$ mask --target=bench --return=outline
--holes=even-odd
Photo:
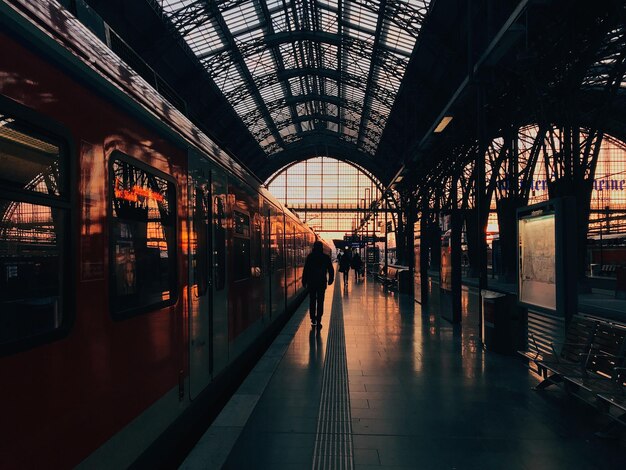
[[[597,435],[601,437],[606,437],[610,436],[613,425],[626,425],[626,367],[615,367],[615,372],[611,381],[612,389],[597,394],[599,405],[606,415],[613,419],[612,423]]]
[[[391,266],[387,266],[387,270],[385,272],[385,267],[383,266],[378,273],[376,277],[379,282],[386,288],[393,288],[397,287],[397,280],[398,268]]]
[[[576,316],[571,321],[561,351],[557,354],[555,347],[551,345],[552,353],[542,353],[534,343],[537,350],[517,351],[536,366],[537,371],[543,380],[533,389],[542,390],[552,385],[560,385],[567,393],[577,397],[595,407],[613,419],[612,424],[606,429],[596,434],[601,437],[609,436],[617,424],[626,424],[626,330],[626,326],[602,320]]]
[[[617,274],[617,272],[621,267],[620,265],[612,264],[608,264],[606,265],[602,265],[600,268],[600,276],[605,277],[615,278]]]
[[[404,266],[392,265],[388,265],[386,273],[384,265],[380,270],[376,277],[378,281],[382,283],[384,287],[392,289],[397,290],[398,286],[399,274],[404,271],[409,270]]]
[[[601,323],[598,331],[603,340],[596,343],[602,343],[601,347],[590,352],[585,365],[585,374],[580,376],[570,375],[564,376],[565,385],[569,393],[596,407],[605,414],[614,420],[603,430],[595,434],[601,437],[609,437],[614,431],[617,424],[626,424],[626,375],[624,371],[626,364],[626,328],[614,325]]]
[[[565,341],[559,345],[561,348],[560,353],[557,353],[555,343],[549,343],[550,352],[547,352],[540,347],[533,334],[531,332],[531,342],[528,350],[520,351],[516,352],[526,359],[528,367],[544,379],[536,388],[540,389],[561,381],[558,375],[554,375],[555,372],[551,370],[553,365],[559,365],[562,367],[575,368],[579,367],[585,355],[590,349],[598,322],[587,317],[575,316],[571,321],[566,333]]]

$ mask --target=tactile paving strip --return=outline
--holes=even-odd
[[[345,336],[341,294],[341,283],[338,282],[335,287],[327,344],[325,363],[322,379],[322,389],[312,467],[314,470],[321,469],[354,469],[351,417]]]

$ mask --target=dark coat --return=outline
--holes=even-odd
[[[349,271],[351,263],[351,257],[348,251],[342,255],[340,260],[339,261],[339,268],[340,272],[345,272]]]
[[[330,257],[321,251],[313,250],[307,257],[305,263],[302,279],[303,286],[304,286],[310,289],[325,289],[327,284],[330,285],[334,282],[334,271]]]

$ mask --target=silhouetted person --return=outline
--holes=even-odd
[[[323,244],[319,241],[314,242],[312,252],[307,256],[304,268],[302,280],[303,286],[308,290],[310,298],[310,313],[311,325],[321,327],[321,320],[323,313],[323,306],[326,286],[332,284],[334,279],[334,270],[332,264],[331,258],[323,252]]]
[[[358,281],[359,276],[361,272],[362,266],[362,260],[358,252],[355,251],[352,257],[351,262],[351,268],[354,270],[355,274],[355,281]]]
[[[346,250],[341,257],[339,264],[339,272],[343,272],[344,285],[347,285],[348,281],[348,276],[350,268],[351,262],[351,255],[350,257],[351,252],[348,250]]]

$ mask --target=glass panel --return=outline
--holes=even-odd
[[[242,238],[234,237],[233,240],[234,267],[233,271],[234,275],[234,281],[246,279],[250,277],[250,240]]]
[[[114,314],[125,314],[132,311],[163,303],[172,303],[176,296],[175,188],[172,183],[149,172],[123,161],[115,160],[112,165],[111,191],[112,211],[111,234],[111,307]]]
[[[266,9],[259,8],[258,3],[251,0],[218,3],[217,12],[202,7],[202,2],[161,0],[164,15],[177,27],[193,51],[216,81],[217,86],[225,93],[244,82],[244,77],[268,76],[281,70],[316,68],[339,72],[344,97],[362,104],[358,108],[370,109],[368,103],[380,92],[364,87],[358,92],[346,85],[371,75],[376,85],[389,90],[389,100],[387,108],[391,108],[423,21],[431,0],[405,0],[392,2],[353,0],[327,0],[284,2],[273,0],[266,2]],[[289,131],[282,131],[282,142],[271,129],[297,117],[290,112],[258,121],[257,129],[249,128],[267,155],[282,150],[283,146],[303,138],[302,132],[296,135]],[[297,96],[313,92],[339,97],[338,90],[327,85],[324,79],[317,77],[312,79],[288,79],[292,95]],[[332,131],[341,131],[341,140],[356,144],[361,112],[357,110],[355,116],[347,119],[355,123],[357,129],[340,126],[332,120],[319,127],[308,120],[300,125],[304,132],[326,128]],[[248,85],[249,97],[256,96],[253,106],[244,106],[240,95],[226,96],[241,118],[258,106],[259,88],[263,88],[262,80]],[[283,32],[294,32],[294,40],[276,45],[268,41],[263,42],[264,37]],[[283,96],[283,92],[263,91],[260,98],[267,102]],[[380,137],[376,137],[361,147],[368,153],[374,154]],[[318,38],[301,37],[299,32],[326,33]],[[298,108],[296,112],[299,116],[315,114],[313,109],[305,110]],[[390,70],[384,76],[375,72],[373,66]],[[229,68],[241,68],[236,78]],[[339,34],[350,41],[341,38],[323,39]],[[241,63],[235,60],[239,54],[245,59]],[[278,140],[271,142],[265,140],[269,135]],[[197,26],[190,26],[189,18],[193,18]]]
[[[224,196],[215,196],[213,200],[214,254],[214,281],[216,290],[221,290],[225,288],[226,266],[226,230],[227,226]]]
[[[61,328],[64,318],[62,288],[63,284],[63,268],[65,256],[64,241],[66,235],[68,215],[66,211],[47,206],[0,199],[0,344],[34,336]]]
[[[250,217],[246,214],[235,210],[233,215],[234,219],[234,229],[236,234],[248,237],[250,236]]]
[[[263,258],[262,253],[262,228],[264,221],[263,217],[255,213],[253,220],[251,238],[251,251],[250,255],[251,273],[252,277],[260,277],[262,273]]]
[[[272,272],[275,272],[276,269],[282,269],[284,265],[283,254],[283,231],[281,219],[282,219],[282,215],[280,216],[274,216],[274,221],[271,226],[271,246],[270,261]]]
[[[235,235],[237,235],[233,240],[234,280],[238,281],[242,279],[246,279],[250,277],[250,216],[239,211],[233,211],[233,216]]]
[[[280,201],[285,203],[324,238],[335,238],[338,232],[342,234],[353,230],[359,224],[363,214],[355,212],[345,212],[345,209],[355,211],[369,205],[382,196],[376,185],[366,173],[350,164],[326,157],[318,157],[293,165],[275,177],[267,187]]]
[[[13,118],[0,114],[0,186],[9,189],[22,189],[45,194],[59,196],[63,187],[59,172],[60,146],[40,136],[34,136],[32,132],[26,130]]]
[[[66,316],[63,303],[65,260],[68,256],[65,250],[70,211],[57,207],[60,201],[57,197],[43,197],[50,202],[31,203],[23,200],[24,196],[20,195],[13,198],[0,200],[0,344],[9,343],[54,331],[63,326]],[[0,189],[6,190],[29,191],[46,196],[63,196],[64,163],[61,159],[61,145],[30,130],[18,120],[0,113]]]
[[[208,241],[209,208],[208,210],[209,199],[204,188],[196,187],[194,197],[191,240],[192,244],[193,282],[198,287],[197,295],[201,296],[206,293],[208,285],[208,270],[209,264]]]

